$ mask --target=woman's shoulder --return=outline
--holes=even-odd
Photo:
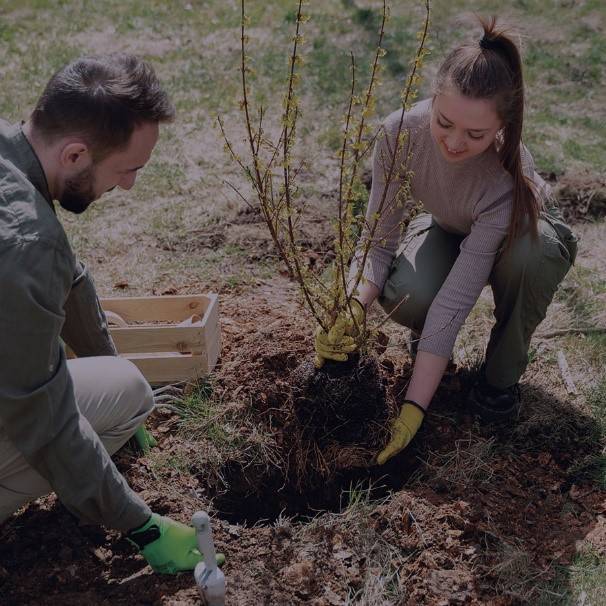
[[[401,129],[410,131],[410,132],[422,130],[429,127],[432,101],[431,98],[416,102],[408,111],[401,108],[388,115],[384,122],[384,128],[389,135],[395,135],[401,123]]]

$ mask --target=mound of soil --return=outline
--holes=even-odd
[[[578,175],[568,174],[556,179],[550,179],[554,189],[554,193],[564,217],[571,225],[582,221],[602,219],[606,216],[606,179],[598,177],[593,177],[583,174]]]

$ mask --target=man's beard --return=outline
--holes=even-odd
[[[66,180],[62,194],[59,200],[60,205],[66,210],[78,214],[82,214],[96,198],[94,191],[94,172],[92,166],[83,170],[72,178]]]

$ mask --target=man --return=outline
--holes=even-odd
[[[0,523],[30,500],[54,491],[65,506],[84,522],[101,524],[124,532],[157,572],[171,573],[192,569],[199,560],[194,529],[156,514],[131,490],[109,457],[140,429],[154,405],[151,389],[134,365],[117,356],[90,275],[74,256],[53,205],[55,199],[67,210],[79,214],[106,192],[118,187],[127,190],[133,187],[139,170],[147,163],[158,138],[160,124],[174,119],[174,108],[151,67],[132,55],[112,55],[76,60],[56,73],[47,85],[28,122],[14,125],[0,122]],[[78,355],[77,359],[66,361],[62,340]]]

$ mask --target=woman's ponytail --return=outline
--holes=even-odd
[[[449,85],[454,84],[462,94],[472,98],[495,99],[497,112],[503,124],[497,143],[499,157],[502,165],[513,179],[513,209],[506,244],[506,248],[528,228],[535,238],[538,234],[537,226],[541,208],[541,202],[530,179],[524,175],[521,154],[521,141],[524,111],[524,89],[522,63],[519,51],[515,43],[505,31],[496,27],[496,17],[489,20],[479,19],[484,32],[478,43],[459,47],[450,53],[440,68],[436,80],[436,92]]]

